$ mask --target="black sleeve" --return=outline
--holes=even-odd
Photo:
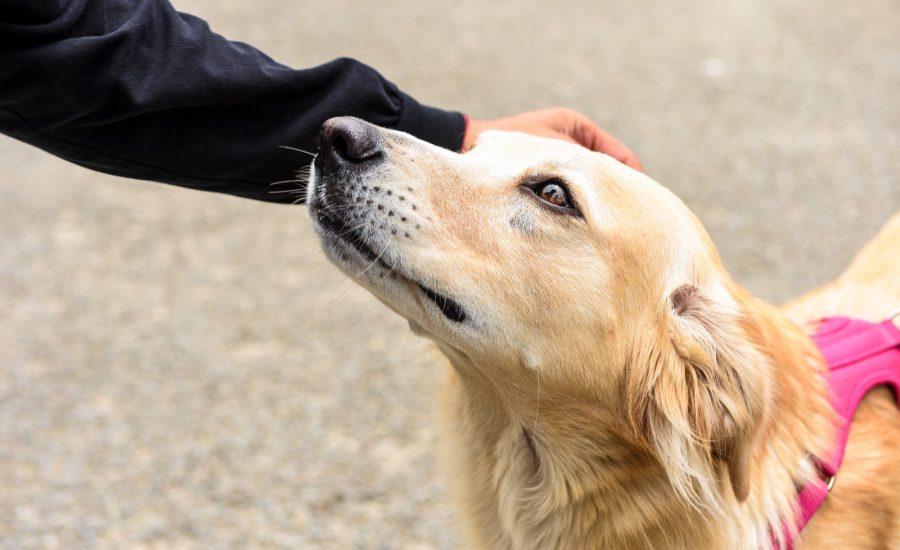
[[[150,180],[274,202],[291,202],[295,196],[270,193],[270,182],[288,179],[310,159],[277,147],[283,145],[312,150],[321,123],[335,115],[352,115],[385,127],[400,129],[435,144],[458,151],[466,125],[463,115],[421,105],[365,64],[344,57],[311,69],[295,70],[278,63],[247,44],[229,41],[211,31],[203,20],[176,11],[167,0],[0,0],[0,131],[79,165],[121,176]]]

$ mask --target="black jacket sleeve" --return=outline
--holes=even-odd
[[[386,127],[402,130],[435,144],[458,151],[466,125],[462,115],[421,105],[366,65],[344,57],[311,69],[295,70],[278,63],[247,44],[229,41],[211,31],[203,20],[176,11],[167,0],[0,0],[0,131],[80,165],[107,173],[275,202],[288,202],[297,198],[286,194],[270,194],[270,182],[288,179],[310,159],[277,147],[283,145],[313,150],[320,124],[334,115],[352,115]]]

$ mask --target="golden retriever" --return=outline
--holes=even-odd
[[[442,400],[443,450],[471,547],[498,549],[767,548],[780,545],[783,525],[794,525],[798,490],[816,475],[815,459],[830,450],[833,426],[822,357],[808,335],[816,318],[839,313],[879,321],[900,304],[900,218],[897,214],[836,282],[780,310],[752,296],[730,278],[702,224],[677,197],[648,177],[612,159],[568,143],[514,133],[485,132],[471,151],[460,155],[349,117],[326,122],[309,186],[309,208],[324,249],[338,267],[408,321],[413,331],[434,341],[452,365]],[[900,548],[900,420],[888,389],[872,391],[857,411],[846,456],[834,489],[795,542],[796,548]]]

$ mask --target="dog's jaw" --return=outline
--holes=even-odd
[[[471,320],[467,309],[456,300],[423,282],[428,279],[411,273],[407,262],[403,262],[403,252],[410,249],[410,242],[431,219],[421,213],[425,209],[415,199],[415,190],[411,187],[396,191],[384,183],[379,184],[377,175],[356,176],[343,184],[348,190],[339,194],[338,204],[329,204],[326,199],[322,177],[312,170],[309,184],[309,206],[315,229],[329,258],[346,274],[356,282],[368,289],[395,311],[409,318],[407,306],[411,300],[421,308],[435,308],[452,324],[463,324]],[[398,245],[401,240],[407,241],[403,247]]]
[[[367,289],[392,309],[397,310],[396,302],[402,303],[410,301],[412,293],[415,292],[415,284],[402,273],[395,264],[387,262],[395,260],[392,256],[387,254],[387,244],[377,253],[372,242],[372,235],[370,227],[375,225],[371,219],[368,224],[358,222],[360,213],[352,214],[357,218],[349,220],[332,215],[329,211],[334,210],[346,216],[346,205],[329,205],[325,199],[322,177],[313,169],[310,176],[309,187],[309,208],[314,228],[329,259],[343,272],[355,282]]]

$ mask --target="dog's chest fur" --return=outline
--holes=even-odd
[[[552,434],[542,430],[542,420],[525,428],[513,420],[479,390],[463,391],[464,383],[452,372],[451,380],[444,390],[442,421],[446,437],[441,454],[447,470],[453,473],[453,487],[470,531],[469,538],[483,548],[517,550],[594,547],[599,543],[603,548],[708,547],[715,542],[709,528],[691,524],[685,519],[692,515],[687,505],[679,504],[661,467],[601,429],[589,435],[584,433]],[[529,443],[524,431],[528,431],[533,443]]]

